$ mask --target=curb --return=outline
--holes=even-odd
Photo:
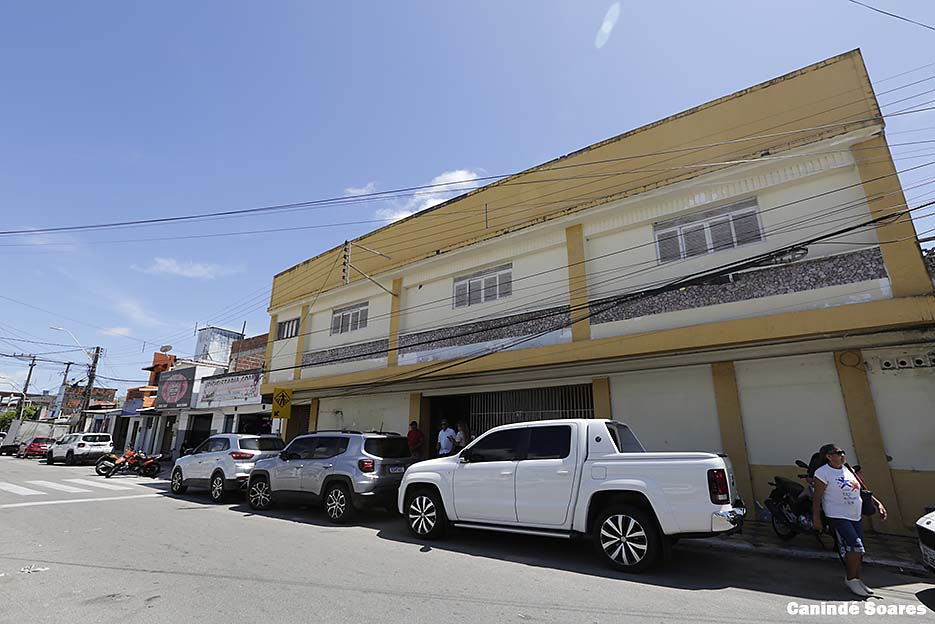
[[[709,549],[729,551],[780,557],[789,559],[822,560],[835,561],[839,558],[835,553],[826,551],[813,551],[801,550],[765,545],[760,546],[742,541],[734,541],[723,539],[706,540],[684,540],[679,543],[679,547],[684,547],[699,549]],[[865,564],[904,574],[931,579],[931,573],[920,563],[901,560],[886,559],[869,556],[864,558]]]

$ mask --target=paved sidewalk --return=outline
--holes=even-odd
[[[799,535],[787,542],[780,540],[768,522],[747,520],[741,533],[704,540],[686,540],[680,543],[688,546],[743,551],[772,556],[812,559],[836,559],[838,554],[834,552],[831,538],[823,535],[821,543],[815,535]],[[932,575],[922,564],[918,543],[915,537],[905,537],[866,532],[864,541],[867,552],[864,559],[866,564],[880,566],[902,572],[931,577]]]

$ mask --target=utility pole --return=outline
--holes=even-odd
[[[68,373],[69,375],[70,367],[75,363],[71,362],[66,362],[66,368],[64,372],[62,383],[51,411],[50,418],[54,419],[58,417],[58,414],[64,409],[64,398],[67,387]]]
[[[85,418],[84,413],[89,407],[92,396],[94,380],[96,375],[96,371],[101,351],[101,347],[94,347],[94,352],[89,371],[85,394],[83,398],[79,414],[78,425],[78,431],[84,431],[85,427]]]
[[[32,372],[36,364],[36,360],[35,355],[31,356],[31,361],[29,365],[29,369],[26,380],[23,387],[23,393],[22,400],[18,402],[17,413],[17,418],[21,420],[26,401],[26,396],[31,379]]]

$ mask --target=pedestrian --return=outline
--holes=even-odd
[[[835,444],[825,444],[818,452],[825,463],[815,470],[815,493],[813,503],[813,515],[814,527],[819,531],[823,530],[822,510],[831,527],[837,534],[839,546],[844,558],[846,570],[845,586],[853,593],[862,597],[869,597],[874,593],[860,578],[862,559],[865,549],[863,542],[861,480],[845,462],[845,451]],[[887,516],[886,508],[878,499],[869,494],[874,507],[884,521]]]
[[[422,447],[424,443],[425,437],[423,433],[418,426],[418,422],[412,421],[409,426],[409,430],[407,434],[408,447],[412,458],[415,462],[422,461],[423,457]]]
[[[439,457],[449,456],[453,451],[456,434],[454,430],[450,428],[446,419],[441,420],[441,430],[438,435],[436,449]]]
[[[457,427],[457,432],[455,436],[454,451],[456,453],[464,449],[472,440],[472,436],[468,424],[463,420],[458,422]]]

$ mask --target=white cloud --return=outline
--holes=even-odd
[[[428,188],[416,192],[414,196],[404,203],[378,209],[374,213],[376,218],[392,222],[406,217],[420,211],[425,210],[454,197],[460,193],[479,187],[477,180],[481,172],[465,169],[460,169],[444,172],[433,178],[428,184]]]
[[[127,318],[139,325],[154,326],[163,326],[166,324],[153,314],[159,315],[159,311],[158,307],[149,308],[137,300],[126,297],[122,297],[114,300],[114,305],[117,310]],[[152,314],[149,309],[152,309]]]
[[[345,189],[345,195],[349,196],[353,196],[366,195],[375,192],[376,188],[376,183],[372,181],[361,187],[349,187]]]
[[[117,336],[132,336],[132,329],[128,327],[117,326],[98,330],[98,333],[102,335]]]
[[[154,257],[152,263],[144,268],[133,264],[133,269],[146,273],[156,275],[168,275],[196,279],[213,279],[239,272],[240,269],[225,267],[219,264],[189,261],[180,261],[174,258]]]
[[[596,48],[600,49],[607,43],[616,24],[620,16],[620,2],[614,2],[608,9],[600,27],[596,34],[594,44]]]

